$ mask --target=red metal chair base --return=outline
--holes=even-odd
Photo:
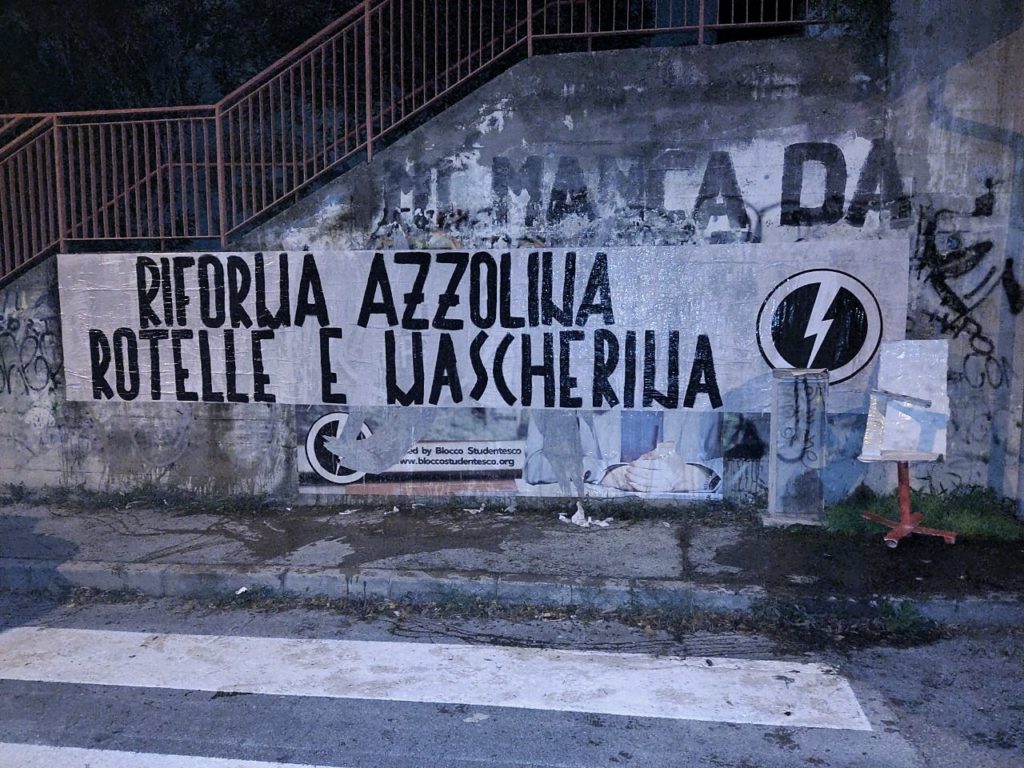
[[[898,495],[900,516],[899,520],[892,520],[870,512],[863,512],[862,517],[890,528],[889,532],[884,537],[884,543],[890,548],[896,548],[902,539],[912,534],[929,535],[943,538],[947,544],[954,544],[957,536],[955,532],[931,528],[919,525],[923,520],[923,514],[911,512],[911,507],[908,462],[900,460],[897,464],[898,476]]]

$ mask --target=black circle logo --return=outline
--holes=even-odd
[[[784,280],[772,290],[762,305],[757,318],[757,340],[762,356],[772,368],[823,368],[830,372],[830,383],[843,382],[862,370],[874,356],[882,337],[882,317],[878,302],[864,283],[851,275],[837,270],[817,269],[798,273]]]

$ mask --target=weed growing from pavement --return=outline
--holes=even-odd
[[[933,642],[949,635],[951,630],[922,616],[911,603],[879,601],[853,606],[815,606],[795,600],[770,598],[757,602],[749,612],[723,612],[703,609],[684,597],[654,605],[634,605],[611,609],[582,605],[538,605],[510,604],[453,592],[438,595],[433,601],[288,596],[263,587],[238,592],[171,599],[178,610],[245,610],[268,613],[297,609],[329,612],[362,621],[391,620],[396,634],[400,634],[403,622],[427,619],[454,622],[485,619],[515,623],[542,621],[612,622],[646,634],[662,632],[681,642],[697,633],[756,633],[770,638],[782,646],[802,649],[855,648],[876,645],[909,646]],[[143,603],[152,599],[134,592],[109,592],[81,589],[69,593],[64,604]],[[519,644],[531,644],[520,637]]]
[[[154,508],[170,512],[252,516],[282,513],[328,515],[341,510],[341,505],[301,506],[300,500],[238,495],[223,496],[183,490],[152,487],[120,492],[102,492],[82,488],[60,487],[32,490],[21,484],[0,485],[0,506],[19,504],[52,506],[70,510]],[[965,539],[1008,541],[1024,541],[1024,522],[1015,518],[1016,502],[983,487],[972,486],[939,493],[913,491],[912,505],[931,527],[954,530]],[[705,527],[734,526],[760,530],[764,504],[752,501],[696,501],[684,505],[627,497],[612,499],[583,499],[586,514],[598,519],[612,518],[618,522],[653,520],[671,521],[689,528],[697,524]],[[571,514],[575,509],[575,499],[476,499],[459,497],[447,499],[404,499],[344,500],[346,511],[354,506],[369,512],[385,509],[417,514],[460,513],[470,508],[477,512],[549,519],[560,513]],[[826,507],[826,527],[830,532],[854,536],[879,534],[880,525],[863,519],[862,512],[869,511],[896,519],[899,510],[895,494],[878,495],[862,485],[849,498]]]
[[[1011,541],[1024,541],[1024,523],[1015,518],[1016,500],[1001,497],[990,489],[979,487],[965,487],[944,493],[929,493],[913,491],[911,501],[912,509],[923,514],[926,525],[936,528],[952,530],[965,539]],[[833,532],[848,535],[879,534],[883,530],[880,525],[863,519],[862,513],[866,511],[896,519],[899,515],[896,494],[878,495],[862,485],[852,496],[842,502],[830,506],[826,511],[828,529]]]
[[[906,646],[933,642],[948,635],[947,628],[921,615],[914,605],[908,602],[871,601],[866,604],[810,607],[807,603],[775,598],[768,598],[755,604],[751,613],[753,622],[764,632],[778,639],[812,647],[860,647],[879,644]]]
[[[268,498],[263,496],[220,496],[191,491],[153,487],[121,492],[103,492],[80,488],[59,487],[44,489],[30,489],[20,484],[0,485],[0,506],[18,504],[52,506],[72,511],[149,509],[161,509],[170,513],[252,516],[286,513],[291,514],[329,515],[354,508],[368,513],[395,510],[412,515],[463,514],[510,514],[517,518],[554,519],[560,513],[571,515],[575,510],[576,498],[532,499],[528,498],[504,499],[462,497],[442,498],[391,498],[359,499],[348,497],[336,504],[302,505],[301,500]],[[653,520],[710,526],[735,525],[760,528],[760,515],[763,505],[729,501],[695,501],[685,504],[645,500],[633,496],[613,499],[583,499],[586,514],[597,519],[611,518],[618,522]]]
[[[119,510],[138,508],[150,508],[193,513],[216,513],[235,512],[257,514],[283,510],[289,504],[278,499],[259,496],[220,496],[154,486],[121,492],[107,492],[61,486],[43,489],[28,489],[22,484],[0,485],[0,506],[16,504],[45,505],[72,510],[92,510],[104,508]]]
[[[881,612],[881,620],[885,622],[886,630],[896,635],[905,636],[912,636],[920,634],[926,634],[932,630],[933,623],[923,616],[912,603],[907,601],[891,602],[886,601]]]

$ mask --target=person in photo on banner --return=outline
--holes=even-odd
[[[573,490],[581,497],[587,494],[586,486],[597,486],[618,491],[649,494],[692,493],[713,493],[719,489],[722,473],[721,416],[713,412],[615,411],[578,412],[572,411],[535,411],[531,414],[526,443],[526,461],[522,478],[527,485],[558,484],[563,493]]]

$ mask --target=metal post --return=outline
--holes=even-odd
[[[698,44],[702,46],[705,42],[704,36],[705,14],[705,0],[699,0],[698,17]]]
[[[527,14],[527,49],[528,57],[532,57],[534,55],[533,44],[533,0],[526,0]]]
[[[908,522],[911,518],[911,501],[909,475],[909,466],[907,461],[899,461],[897,464],[898,488],[898,503],[901,522]]]
[[[370,16],[371,4],[370,0],[364,0],[364,77],[366,118],[365,116],[367,163],[371,162],[373,158],[373,150],[372,107],[373,101],[372,97],[371,42],[370,38],[371,28],[371,20]]]
[[[215,108],[214,121],[216,136],[216,156],[217,178],[220,246],[223,251],[227,249],[228,228],[227,215],[227,191],[226,164],[224,154],[223,125],[223,112],[222,107],[219,102]]]
[[[902,539],[913,534],[929,535],[943,538],[947,544],[955,544],[957,533],[953,531],[935,529],[922,526],[923,514],[912,511],[909,472],[909,463],[905,460],[897,460],[899,520],[892,520],[870,512],[861,513],[863,518],[882,524],[890,529],[883,538],[885,545],[892,549],[896,549]]]
[[[591,4],[588,2],[585,6],[585,23],[587,34],[587,52],[593,52],[593,44],[594,40],[593,33],[591,9]]]
[[[56,196],[58,231],[58,251],[62,253],[66,252],[67,227],[66,223],[64,161],[63,145],[61,140],[60,121],[59,115],[53,117],[54,154],[56,185]]]

